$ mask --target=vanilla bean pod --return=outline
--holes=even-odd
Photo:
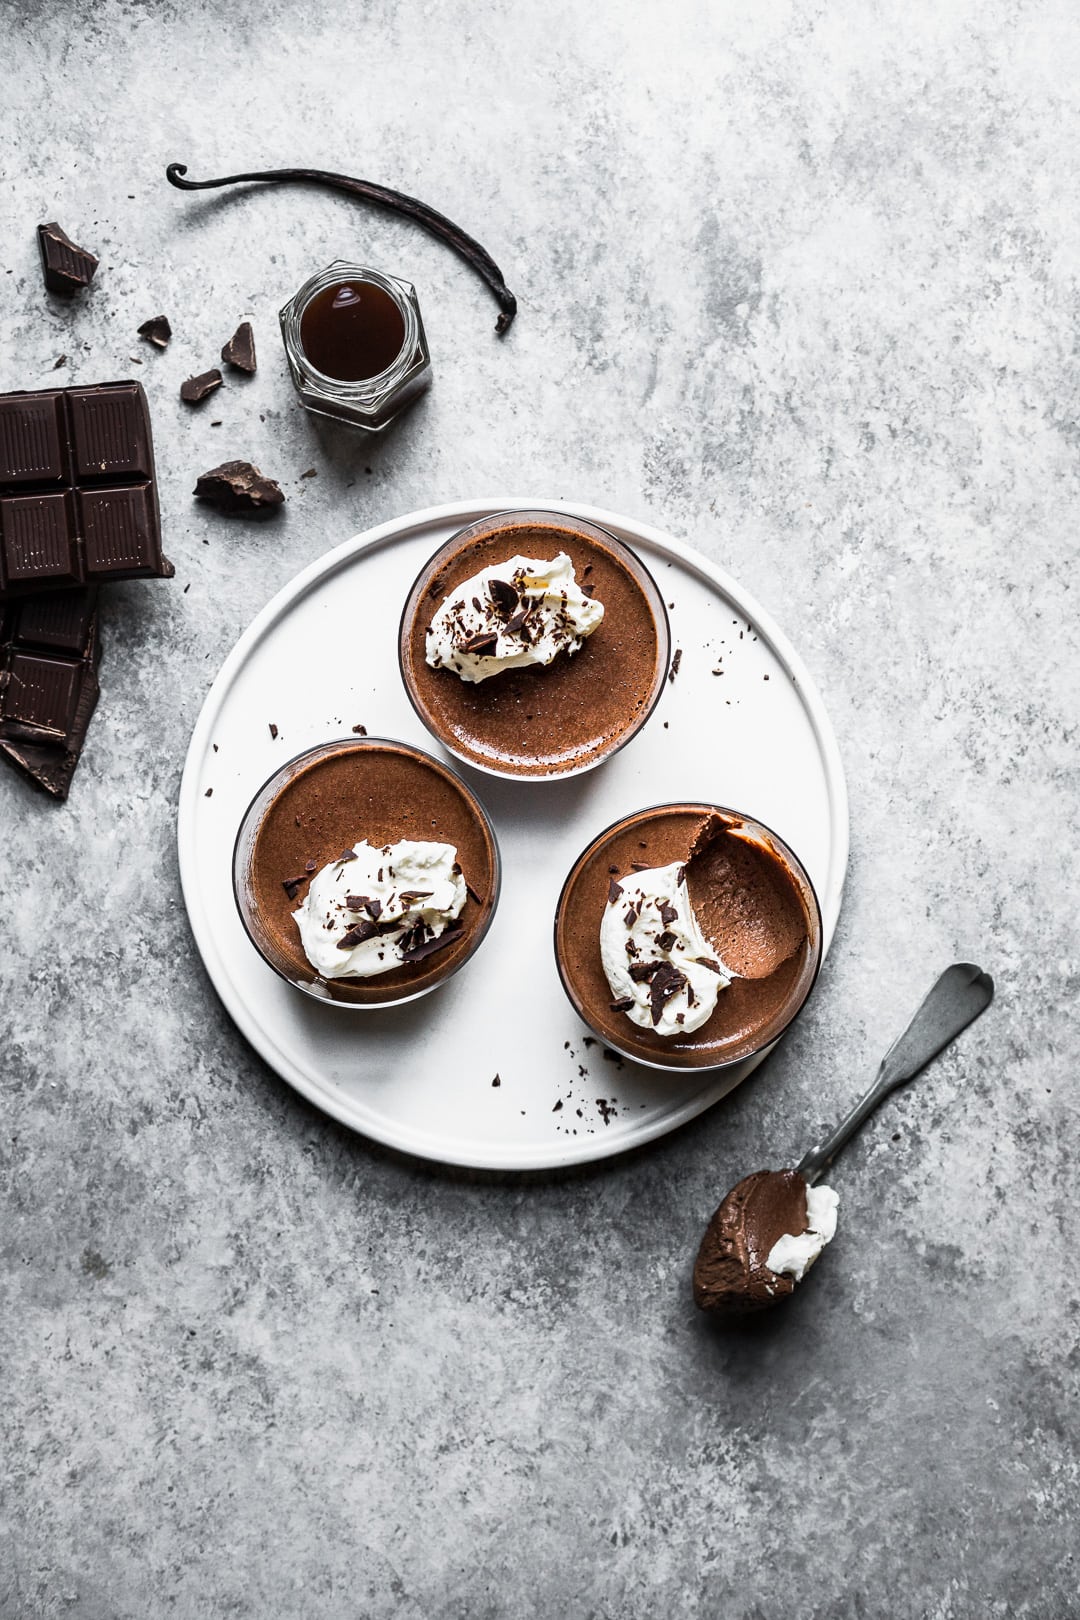
[[[292,182],[325,185],[398,213],[412,220],[453,250],[477,273],[493,293],[501,312],[494,327],[497,333],[504,334],[513,322],[517,309],[517,298],[506,286],[501,270],[484,247],[448,218],[419,200],[385,186],[322,170],[297,168],[245,173],[209,180],[194,181],[186,179],[187,165],[172,162],[166,169],[166,180],[179,189],[193,191],[249,182]]]

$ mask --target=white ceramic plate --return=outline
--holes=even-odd
[[[540,499],[459,502],[412,514],[353,537],[306,568],[260,612],[222,665],[193,731],[180,792],[178,831],[180,873],[191,926],[210,979],[242,1032],[277,1073],[326,1113],[381,1142],[431,1160],[492,1169],[537,1169],[595,1160],[653,1140],[697,1115],[747,1077],[760,1058],[716,1075],[668,1075],[604,1057],[566,1001],[553,960],[552,925],[561,884],[574,859],[595,834],[629,811],[670,800],[705,800],[747,812],[779,833],[803,860],[820,897],[827,951],[839,912],[848,848],[847,796],[837,745],[822,702],[788,639],[735,581],[687,546],[645,525],[593,508]],[[413,713],[399,678],[396,644],[400,606],[424,559],[460,527],[511,506],[573,512],[610,530],[637,550],[654,573],[669,605],[673,648],[682,648],[680,670],[640,735],[600,768],[561,784],[499,781],[458,765],[492,816],[503,854],[503,894],[490,932],[472,961],[441,990],[398,1009],[360,1010],[321,1005],[288,986],[260,959],[241,926],[232,897],[231,858],[237,826],[256,789],[287,758],[363,724],[370,735],[402,738],[443,754]]]

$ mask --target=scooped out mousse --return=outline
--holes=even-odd
[[[367,1005],[398,1003],[430,990],[460,968],[480,943],[494,912],[499,886],[499,861],[491,825],[470,790],[448,767],[406,744],[369,738],[319,747],[291,762],[266,783],[248,812],[238,840],[234,875],[239,911],[251,937],[270,965],[293,983],[331,1000]]]
[[[676,1069],[718,1067],[744,1059],[776,1040],[803,1004],[816,977],[821,951],[820,913],[811,883],[794,854],[769,830],[743,816],[707,805],[683,804],[642,811],[610,828],[582,854],[566,881],[556,916],[556,955],[565,990],[580,1015],[601,1038],[627,1056],[656,1067]]]
[[[625,743],[645,722],[662,693],[670,649],[666,613],[658,589],[640,560],[614,536],[582,520],[545,512],[513,512],[482,520],[457,534],[432,557],[412,587],[401,622],[400,659],[405,687],[421,720],[456,756],[495,775],[555,779],[595,766]]]
[[[760,1171],[746,1177],[727,1193],[705,1232],[694,1267],[693,1282],[695,1303],[703,1310],[739,1315],[761,1309],[788,1297],[836,1232],[838,1196],[829,1186],[811,1186],[797,1170]]]

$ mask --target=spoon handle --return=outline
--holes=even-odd
[[[797,1169],[811,1185],[818,1180],[830,1163],[891,1091],[916,1075],[990,1005],[994,992],[993,979],[973,963],[957,963],[945,969],[923,1001],[908,1026],[885,1055],[873,1085],[827,1139],[807,1154]]]

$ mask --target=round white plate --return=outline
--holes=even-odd
[[[211,980],[238,1027],[275,1071],[323,1111],[384,1144],[433,1160],[490,1169],[537,1169],[594,1160],[644,1143],[692,1119],[745,1078],[760,1058],[716,1075],[664,1074],[605,1056],[574,1014],[560,985],[552,949],[553,917],[562,882],[574,859],[595,834],[629,811],[670,800],[705,800],[744,811],[776,830],[799,854],[820,895],[827,951],[839,912],[848,848],[847,796],[838,748],[821,700],[788,639],[735,581],[687,546],[645,525],[593,508],[544,499],[452,503],[406,516],[350,539],[306,568],[260,612],[226,659],[207,697],[192,737],[181,786],[178,825],[179,869],[192,930]],[[241,926],[231,892],[231,858],[237,826],[253,794],[274,769],[298,752],[363,725],[372,736],[398,737],[443,753],[417,720],[400,681],[396,650],[400,606],[424,559],[458,528],[511,506],[573,512],[610,530],[636,549],[654,573],[666,599],[680,666],[645,729],[611,761],[562,784],[499,781],[458,765],[492,816],[503,855],[503,887],[496,918],[476,957],[442,989],[399,1009],[358,1010],[322,1005],[289,987],[260,959]]]

